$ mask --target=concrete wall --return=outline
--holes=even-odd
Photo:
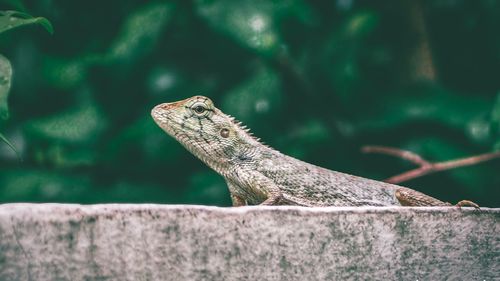
[[[484,209],[480,210],[448,208],[311,208],[293,207],[260,207],[222,208],[198,206],[138,205],[93,205],[89,206],[52,204],[0,204],[0,280],[350,280],[491,280],[500,278],[500,209]]]

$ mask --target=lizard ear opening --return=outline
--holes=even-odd
[[[228,138],[230,133],[229,129],[225,128],[224,128],[220,130],[220,133],[221,137],[226,138]]]

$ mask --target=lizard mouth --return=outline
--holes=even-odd
[[[172,109],[178,108],[178,101],[173,103],[166,103],[160,104],[154,107],[151,112],[151,115],[156,124],[169,135],[182,142],[190,138],[184,131],[189,128],[186,127],[182,129],[182,122],[172,116]]]
[[[166,132],[172,135],[173,131],[172,132],[172,127],[173,123],[176,123],[170,117],[169,119],[168,109],[166,108],[171,108],[170,104],[159,104],[152,109],[151,114],[152,117],[156,124],[160,127]]]
[[[165,118],[164,117],[163,109],[161,109],[161,105],[156,105],[151,111],[151,115],[154,121],[159,125],[162,125],[160,124],[165,122],[161,121]]]

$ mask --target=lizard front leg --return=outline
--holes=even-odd
[[[247,203],[245,199],[243,197],[238,191],[240,191],[237,186],[229,181],[226,180],[226,183],[230,192],[230,195],[233,207],[238,207],[247,205]]]
[[[232,194],[231,193],[231,198],[233,206],[234,207],[238,207],[247,205],[246,201],[242,198],[236,195]]]
[[[277,205],[283,197],[282,193],[278,186],[271,180],[263,175],[259,172],[252,170],[239,168],[233,171],[235,176],[232,181],[228,185],[233,198],[233,204],[243,201],[249,204],[270,205]],[[234,179],[238,179],[235,182]]]
[[[279,202],[282,198],[282,194],[279,188],[273,183],[274,184],[266,186],[267,195],[267,199],[259,205],[275,205],[279,203]]]

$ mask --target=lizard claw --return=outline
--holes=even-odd
[[[467,206],[470,207],[474,207],[474,208],[479,210],[480,209],[479,205],[471,201],[467,200],[462,200],[458,202],[455,206],[459,208]]]

